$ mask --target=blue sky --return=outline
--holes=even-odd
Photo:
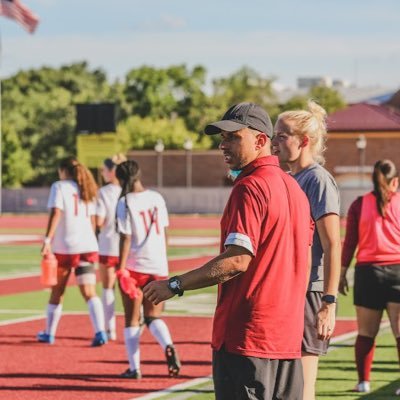
[[[75,61],[88,60],[91,67],[104,69],[110,79],[121,78],[130,69],[144,64],[158,66],[185,63],[191,66],[202,64],[208,69],[210,78],[229,74],[244,65],[252,67],[265,76],[275,76],[280,84],[295,86],[297,76],[325,75],[355,82],[360,86],[380,85],[390,88],[400,88],[400,0],[346,0],[327,1],[321,0],[288,1],[250,0],[246,1],[204,0],[195,2],[188,0],[109,0],[21,0],[41,17],[41,22],[35,34],[29,35],[15,23],[5,18],[0,19],[2,47],[2,76],[8,76],[18,70],[46,65],[57,66]]]

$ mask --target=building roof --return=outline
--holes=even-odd
[[[334,113],[330,114],[327,120],[328,131],[332,132],[345,131],[400,131],[400,113],[381,105],[377,105],[362,103],[355,104]]]

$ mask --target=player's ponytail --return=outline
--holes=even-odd
[[[377,205],[378,211],[381,216],[385,218],[387,204],[389,203],[393,194],[389,186],[392,180],[398,176],[397,170],[394,164],[391,160],[386,159],[377,161],[374,166],[373,177],[374,190],[376,195]]]
[[[97,185],[94,179],[92,174],[87,167],[82,164],[74,157],[68,157],[61,160],[59,165],[60,170],[65,170],[69,178],[75,181],[78,185],[80,198],[85,202],[89,202],[93,201],[96,197],[97,193]]]
[[[140,178],[141,172],[139,166],[137,162],[133,160],[129,160],[124,162],[123,162],[117,166],[116,171],[116,176],[122,188],[121,192],[120,197],[121,198],[125,196],[134,190],[134,185]]]

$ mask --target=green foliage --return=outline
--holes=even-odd
[[[22,71],[3,81],[2,107],[3,129],[3,182],[6,187],[17,187],[23,185],[47,185],[56,179],[57,162],[62,157],[76,152],[75,105],[79,103],[102,101],[115,102],[117,106],[117,136],[122,150],[135,149],[153,149],[158,139],[162,139],[166,149],[181,149],[185,140],[191,137],[195,148],[218,147],[219,135],[208,137],[200,134],[207,123],[220,119],[227,108],[236,103],[246,101],[258,103],[267,109],[273,120],[282,110],[304,108],[308,97],[316,99],[329,113],[344,106],[343,100],[336,91],[323,87],[313,88],[307,96],[296,96],[279,108],[273,88],[273,78],[264,77],[248,67],[244,67],[226,77],[215,79],[212,83],[212,94],[206,91],[206,69],[200,65],[189,69],[186,65],[175,65],[165,68],[144,66],[130,70],[123,82],[109,83],[104,72],[98,69],[90,70],[85,62],[80,62],[58,68],[43,67],[38,69]]]
[[[328,114],[330,114],[336,111],[345,107],[346,105],[344,100],[340,94],[334,89],[326,87],[321,86],[317,86],[312,88],[309,93],[309,97],[313,99],[318,103],[325,109]]]
[[[307,95],[296,95],[289,99],[286,103],[281,106],[281,112],[289,110],[296,110],[307,109],[307,102],[310,98],[315,101],[325,109],[328,114],[330,114],[345,107],[346,104],[342,96],[334,89],[328,87],[322,86],[317,86],[312,88],[311,88]]]

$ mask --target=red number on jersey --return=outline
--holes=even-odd
[[[147,215],[145,211],[141,211],[140,214],[142,218],[144,225],[146,233],[146,237],[148,235],[151,227],[154,224],[156,228],[156,234],[160,234],[159,222],[158,217],[158,208],[156,207],[153,209],[148,209],[147,211]]]
[[[73,194],[74,202],[74,215],[77,216],[78,216],[79,197],[79,195],[75,193]],[[89,215],[88,208],[88,204],[86,203],[85,202],[86,206],[86,217],[90,216]]]

